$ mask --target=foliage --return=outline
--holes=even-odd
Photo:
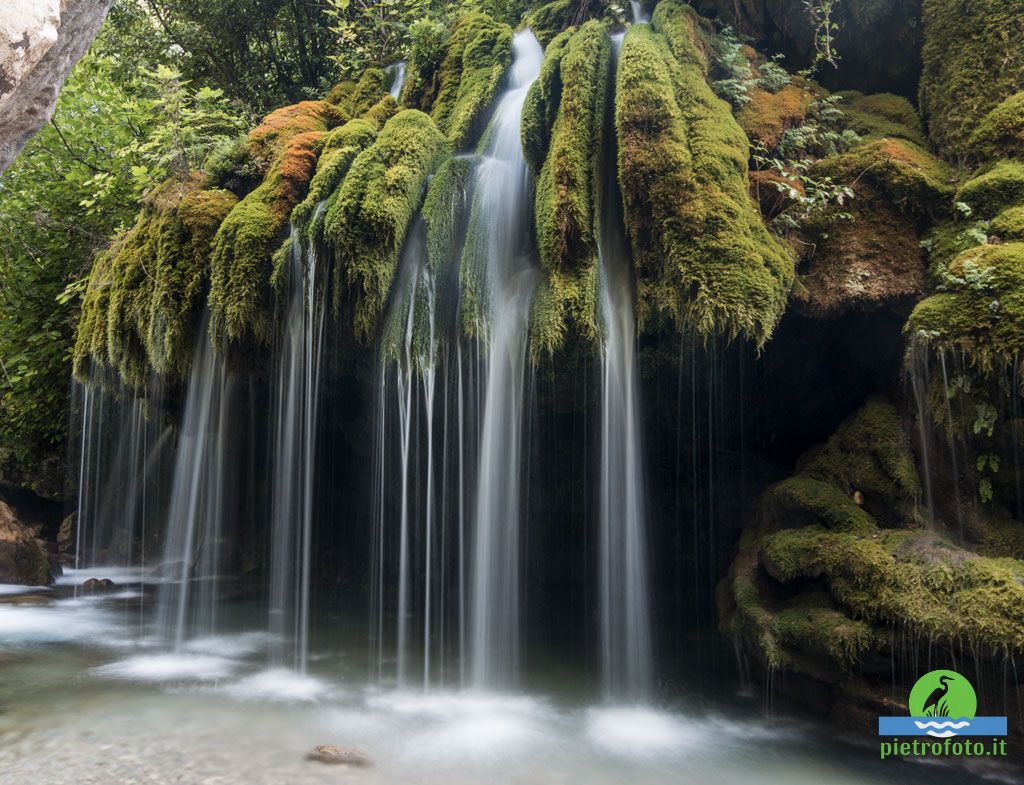
[[[120,4],[90,53],[76,66],[61,92],[53,120],[38,133],[0,179],[0,228],[9,239],[0,257],[0,482],[28,486],[53,497],[61,492],[67,412],[67,383],[75,316],[92,256],[131,223],[146,190],[169,174],[202,167],[211,150],[235,135],[245,118],[218,93],[183,79],[164,56],[149,58],[137,27],[128,27],[136,38],[126,41],[118,24]]]
[[[821,65],[827,63],[836,69],[840,58],[835,46],[835,39],[840,27],[834,16],[841,0],[801,0],[808,14],[814,31],[813,38],[814,54],[809,69],[809,73],[815,72]]]
[[[343,77],[360,72],[368,66],[379,66],[404,58],[413,39],[411,29],[415,21],[424,19],[430,7],[430,0],[326,0],[326,14],[331,23],[331,31],[335,36],[332,59]]]

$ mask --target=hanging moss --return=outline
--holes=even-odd
[[[323,218],[339,191],[339,187],[357,155],[373,143],[379,129],[378,125],[368,119],[355,119],[329,132],[324,141],[323,148],[318,161],[316,173],[311,181],[306,198],[293,210],[291,218],[293,224],[306,228],[309,238],[323,241]],[[327,202],[320,215],[316,215],[317,208],[323,202]]]
[[[457,151],[464,148],[471,142],[472,133],[478,129],[496,93],[511,59],[512,31],[509,27],[480,12],[471,12],[459,18],[455,24],[438,75],[438,92],[430,115]]]
[[[212,239],[220,223],[238,199],[224,190],[203,190],[205,177],[197,173],[187,180],[171,179],[153,189],[144,199],[143,207],[133,227],[109,249],[96,257],[81,314],[74,356],[75,373],[85,381],[92,365],[117,371],[128,385],[143,387],[152,371],[174,379],[183,377],[189,366],[194,342],[198,306],[208,279],[208,261]]]
[[[865,95],[855,91],[838,93],[843,99],[839,107],[845,116],[846,125],[867,141],[882,138],[901,138],[912,142],[919,146],[923,147],[927,144],[920,118],[915,108],[906,98],[889,93]]]
[[[1012,160],[1000,160],[995,165],[963,184],[957,193],[957,200],[968,204],[980,218],[992,218],[1000,212],[1012,206],[1024,204],[1024,163]]]
[[[641,325],[660,314],[670,316],[681,329],[691,329],[702,335],[746,336],[760,346],[768,339],[783,311],[793,276],[792,256],[765,227],[747,190],[748,143],[727,105],[714,96],[706,82],[693,12],[673,0],[663,0],[655,10],[654,25],[657,30],[667,29],[673,40],[671,51],[664,37],[645,26],[633,26],[625,36],[617,78],[616,126],[619,140],[619,169],[627,226],[636,266],[638,318]]]
[[[431,179],[424,201],[422,212],[427,231],[428,258],[431,270],[435,278],[441,279],[450,266],[456,262],[469,204],[469,192],[472,180],[473,162],[469,156],[457,156],[448,159]]]
[[[196,341],[200,307],[209,283],[209,261],[214,238],[220,226],[238,201],[234,195],[224,190],[191,190],[177,198],[163,223],[155,265],[155,280],[152,298],[148,336],[148,354],[151,366],[159,373],[170,378],[184,378],[190,366]]]
[[[530,29],[541,44],[547,48],[562,32],[583,20],[576,20],[577,11],[579,4],[576,0],[557,0],[538,6],[527,14],[523,21],[523,27]]]
[[[924,343],[936,351],[962,352],[968,360],[985,371],[1013,362],[1024,343],[1024,243],[1016,242],[998,245],[984,245],[964,251],[951,262],[943,281],[944,290],[925,299],[916,306],[908,320],[905,331],[911,340]]]
[[[1004,0],[923,0],[924,45],[922,53],[923,71],[920,85],[919,104],[928,126],[930,137],[944,156],[974,156],[969,140],[990,110],[1019,89],[1024,79],[1024,25],[1020,24],[1021,4]]]
[[[545,278],[534,304],[532,344],[536,352],[553,351],[563,343],[571,324],[585,337],[596,338],[597,247],[596,230],[598,223],[601,172],[599,162],[604,145],[603,131],[611,50],[604,26],[595,20],[586,24],[568,40],[561,62],[561,94],[548,152],[537,180],[535,198],[536,233],[541,265]]]
[[[975,154],[988,159],[1003,157],[1017,157],[1024,158],[1024,92],[1017,92],[997,105],[981,120],[970,139],[970,147]]]
[[[524,102],[521,125],[521,138],[524,156],[535,174],[539,173],[547,156],[551,133],[560,104],[562,88],[561,64],[569,41],[575,31],[571,28],[559,34],[548,44],[538,77],[529,88]]]
[[[390,288],[409,221],[419,206],[427,179],[449,152],[450,147],[429,116],[417,110],[404,110],[388,121],[373,144],[355,158],[334,203],[326,210],[324,236],[335,252],[336,299],[351,299],[353,323],[357,337],[365,341],[371,338]]]
[[[211,288],[209,297],[211,338],[220,349],[237,351],[246,354],[269,346],[273,329],[273,292],[271,286],[273,256],[283,241],[292,209],[303,199],[314,172],[325,135],[322,129],[296,135],[275,160],[262,183],[235,206],[221,226],[215,239],[211,265]]]

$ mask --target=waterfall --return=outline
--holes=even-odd
[[[287,289],[282,335],[277,359],[274,410],[269,628],[276,642],[274,657],[278,664],[287,664],[304,674],[308,661],[311,551],[314,509],[314,480],[322,342],[326,308],[324,287],[318,280],[318,255],[313,247],[295,240],[288,251]],[[301,233],[293,231],[293,239]]]
[[[75,387],[79,402],[80,429],[75,567],[130,567],[143,557],[145,522],[153,500],[148,495],[163,449],[168,442],[169,428],[160,428],[155,418],[148,417],[144,400],[109,376],[103,374],[96,382]]]
[[[220,600],[220,582],[222,566],[222,530],[227,511],[225,494],[231,486],[229,472],[230,429],[233,380],[211,347],[205,314],[189,379],[184,410],[179,430],[165,534],[164,559],[161,569],[170,580],[161,585],[157,600],[158,628],[163,638],[179,651],[188,636],[212,634],[217,627],[217,606]]]
[[[399,61],[390,65],[385,69],[388,74],[392,76],[392,80],[389,92],[392,98],[399,100],[405,83],[407,66],[406,61]]]
[[[617,175],[613,111],[606,112],[602,194],[599,226],[600,296],[603,331],[602,344],[600,514],[600,588],[602,672],[606,697],[638,701],[649,697],[651,688],[651,638],[647,572],[646,523],[642,461],[639,394],[637,378],[636,335],[630,267]],[[612,73],[616,67],[623,35],[613,36]],[[639,4],[633,3],[635,15]]]
[[[529,216],[528,170],[520,142],[521,113],[527,91],[539,72],[544,52],[530,30],[517,33],[513,43],[513,62],[507,91],[502,96],[484,138],[490,141],[476,172],[475,199],[477,258],[485,260],[488,350],[475,515],[475,530],[470,627],[471,681],[477,687],[505,686],[514,681],[519,659],[519,555],[522,437],[528,320],[536,273],[528,258]]]
[[[644,24],[650,22],[650,15],[645,10],[641,2],[637,0],[631,0],[630,5],[632,17],[632,22],[635,24]]]

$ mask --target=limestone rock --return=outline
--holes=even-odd
[[[0,20],[0,173],[6,168],[25,144],[52,115],[58,93],[71,69],[85,53],[94,39],[112,4],[112,0],[6,0]]]

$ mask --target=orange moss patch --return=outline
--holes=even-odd
[[[290,141],[300,134],[328,130],[344,121],[344,117],[338,108],[326,101],[304,101],[297,104],[280,108],[266,116],[260,124],[248,136],[247,145],[251,155],[270,161],[288,145]]]
[[[805,120],[808,108],[815,99],[811,93],[790,83],[774,94],[757,87],[752,87],[748,92],[750,101],[736,113],[736,118],[750,140],[759,141],[769,148],[777,147],[787,129],[801,125]]]

